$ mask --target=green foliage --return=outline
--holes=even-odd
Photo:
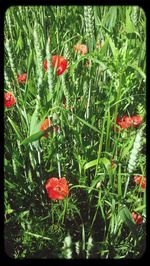
[[[146,234],[146,193],[139,185],[134,183],[134,176],[146,176],[146,157],[145,153],[146,135],[145,129],[146,123],[146,21],[144,11],[138,6],[12,6],[6,12],[4,34],[5,41],[4,90],[13,92],[17,104],[5,110],[4,116],[5,122],[5,148],[4,157],[5,185],[4,197],[5,215],[5,250],[10,257],[17,258],[63,258],[67,259],[78,258],[88,259],[93,258],[138,258],[144,254]],[[46,180],[52,177],[65,177],[69,184],[69,195],[63,200],[54,201],[48,198],[45,188]],[[116,123],[117,116],[142,116],[142,125],[122,129]],[[62,55],[68,60],[68,67],[62,75],[57,76],[56,67],[52,68],[52,55]],[[75,52],[74,47],[77,43],[87,45],[88,51],[85,55]],[[44,131],[40,131],[40,127],[46,117],[52,121],[53,126]],[[133,221],[132,212],[136,212],[143,216],[143,221],[139,226]],[[27,79],[25,83],[19,83],[16,76],[27,72]],[[48,70],[44,72],[43,61],[48,59]],[[63,103],[66,98],[66,107]],[[49,137],[44,137],[47,132]]]

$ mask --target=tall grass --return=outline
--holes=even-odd
[[[142,8],[131,6],[14,6],[7,9],[5,16],[5,41],[5,85],[4,90],[13,92],[16,99],[16,105],[9,109],[5,108],[5,153],[4,157],[5,177],[5,250],[8,255],[15,258],[106,258],[136,258],[141,257],[145,249],[146,192],[134,183],[134,175],[146,176],[145,133],[145,123],[146,49],[146,19]],[[53,201],[48,198],[45,189],[45,183],[49,177],[66,177],[70,185],[69,196],[62,201]],[[115,120],[119,116],[137,116],[142,115],[142,123],[138,128],[132,127],[119,131]],[[52,55],[62,55],[69,61],[68,68],[61,76],[56,76],[56,70],[51,66]],[[46,117],[50,118],[55,126],[59,126],[58,132],[49,131],[48,139],[43,137],[44,133],[40,131],[40,126]],[[74,46],[80,43],[87,45],[88,53],[83,55],[74,51]],[[132,219],[131,212],[136,212],[143,216],[143,222],[138,226]],[[26,83],[20,84],[17,79],[17,74],[27,73]],[[48,71],[44,72],[43,63],[46,58],[48,62]],[[136,141],[141,131],[140,140]],[[66,98],[66,109],[63,105]]]

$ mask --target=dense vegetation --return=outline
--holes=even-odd
[[[145,130],[146,122],[145,118],[146,80],[146,20],[144,12],[141,8],[133,6],[15,6],[9,8],[5,14],[5,27],[4,31],[5,55],[4,76],[5,110],[4,114],[5,124],[5,152],[4,156],[5,186],[4,194],[5,204],[5,251],[11,258],[104,258],[137,258],[142,256],[145,250],[146,220],[146,157],[145,153],[146,139]]]

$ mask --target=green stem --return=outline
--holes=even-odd
[[[106,120],[107,108],[105,108],[105,112],[103,120],[102,131],[101,133],[99,146],[98,151],[97,166],[96,164],[95,178],[97,175],[99,162],[101,157],[102,148],[103,142],[104,131],[105,125]]]

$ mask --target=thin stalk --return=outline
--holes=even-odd
[[[122,80],[123,70],[120,75],[119,83],[117,91],[117,95],[116,100],[117,103],[115,107],[114,118],[114,132],[116,132],[116,120],[118,112],[119,105],[119,101],[121,101],[120,96],[121,98],[121,92],[122,82],[121,84]]]
[[[128,186],[130,179],[130,175],[129,175],[126,182],[125,187],[124,194],[124,198],[125,198],[127,191]]]
[[[87,107],[85,117],[87,120],[89,117],[90,104],[91,90],[91,81],[90,79],[89,86],[89,90],[88,94]]]
[[[57,155],[57,159],[58,171],[58,175],[60,179],[61,176],[61,166],[59,158],[59,154],[57,152],[56,157]]]
[[[99,146],[98,151],[98,156],[97,160],[99,160],[97,162],[95,174],[95,178],[97,175],[99,163],[101,157],[102,147],[103,143],[104,131],[105,126],[106,118],[107,109],[105,109],[105,112],[103,120],[102,131],[101,133]]]
[[[29,232],[24,232],[27,234],[35,237],[36,238],[42,238],[44,240],[51,240],[49,241],[53,240],[47,237],[41,236],[43,235],[36,234]]]
[[[122,186],[121,173],[121,164],[119,164],[118,177],[118,196],[122,196],[122,189],[121,184]]]
[[[85,230],[84,223],[82,223],[82,249],[84,252],[85,248]]]
[[[110,129],[111,125],[110,114],[110,109],[108,109],[108,117],[107,121],[106,136],[106,146],[105,151],[108,152],[109,152],[110,144]]]

